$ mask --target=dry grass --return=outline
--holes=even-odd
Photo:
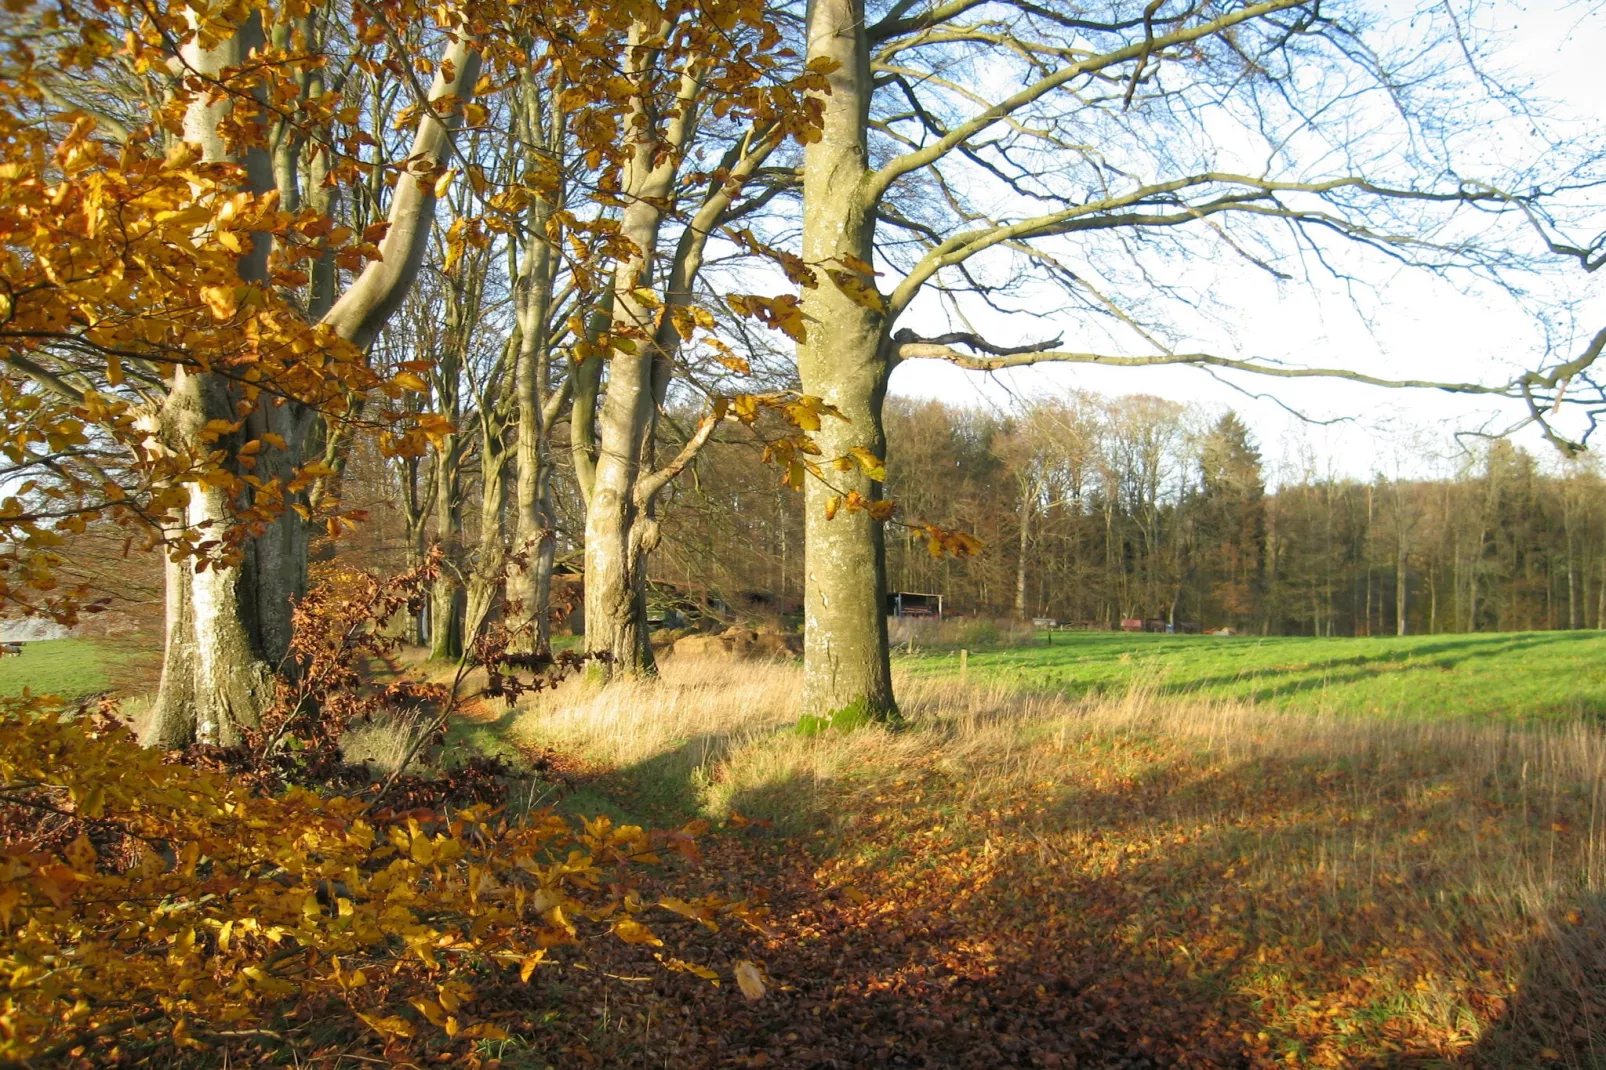
[[[685,787],[686,798],[714,816],[737,810],[828,845],[820,876],[905,903],[934,894],[979,925],[1008,923],[994,954],[1010,956],[1008,930],[1081,932],[1103,950],[1190,992],[1238,1009],[1260,1049],[1305,1065],[1369,1065],[1413,1058],[1499,1065],[1606,1065],[1606,812],[1601,808],[1606,736],[1583,726],[1539,728],[1287,715],[1232,703],[1167,704],[1141,683],[1119,701],[1068,702],[1018,693],[1004,684],[967,688],[951,680],[903,679],[901,689],[907,728],[805,737],[787,729],[799,716],[797,667],[675,660],[657,685],[570,684],[520,717],[515,732]]]
[[[937,648],[981,648],[999,646],[1011,647],[1028,646],[1038,641],[1038,631],[1032,623],[1009,618],[947,618],[940,620],[916,617],[901,617],[889,619],[889,640],[894,647]]]
[[[368,763],[374,774],[387,775],[401,768],[423,728],[416,718],[404,717],[392,717],[375,720],[348,730],[341,737],[339,744],[342,758],[347,762],[355,764]]]

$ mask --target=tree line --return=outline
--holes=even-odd
[[[1449,471],[1436,479],[1379,470],[1369,478],[1333,474],[1331,462],[1307,452],[1270,466],[1235,413],[1211,420],[1181,404],[1143,396],[1107,399],[1075,394],[999,415],[928,403],[898,405],[888,475],[903,496],[933,509],[958,507],[990,551],[977,559],[936,561],[912,540],[901,540],[890,562],[893,582],[908,589],[948,591],[952,601],[980,612],[1113,625],[1125,617],[1264,634],[1361,635],[1600,627],[1606,594],[1606,487],[1593,460],[1549,464],[1505,440],[1485,444],[1438,466]],[[906,452],[897,447],[903,436],[940,445]],[[1397,444],[1415,467],[1411,442]]]
[[[1422,445],[1406,437],[1394,445],[1409,473],[1338,474],[1307,445],[1294,456],[1268,462],[1239,417],[1143,395],[1112,397],[1074,393],[1026,401],[1006,410],[895,397],[887,402],[887,486],[905,514],[968,532],[984,545],[974,556],[933,555],[919,525],[891,525],[888,543],[888,589],[943,594],[947,612],[1109,629],[1133,618],[1183,631],[1227,629],[1250,634],[1341,636],[1601,627],[1606,615],[1606,485],[1594,456],[1556,462],[1499,439],[1436,460],[1439,476],[1421,476]],[[739,442],[715,443],[695,479],[666,497],[663,547],[653,570],[661,600],[712,600],[735,611],[761,593],[760,616],[801,606],[803,517],[799,498],[778,487],[755,451]]]

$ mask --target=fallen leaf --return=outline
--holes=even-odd
[[[763,999],[766,993],[766,988],[759,970],[751,961],[741,960],[736,963],[734,971],[737,984],[745,998],[750,1001],[757,1001]]]

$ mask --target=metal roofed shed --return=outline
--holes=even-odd
[[[897,618],[912,617],[942,619],[943,596],[939,594],[908,592],[889,592],[886,596],[886,613],[888,617]]]

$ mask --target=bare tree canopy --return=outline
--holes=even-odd
[[[803,174],[804,260],[838,266],[832,282],[804,292],[803,386],[850,415],[827,453],[880,447],[879,407],[892,366],[906,359],[941,359],[981,371],[1046,362],[1139,366],[1193,365],[1221,372],[1356,380],[1378,386],[1417,386],[1519,399],[1564,449],[1579,447],[1548,427],[1555,409],[1599,406],[1603,396],[1589,375],[1602,335],[1565,361],[1536,358],[1526,374],[1500,384],[1368,375],[1352,367],[1294,367],[1251,353],[1211,353],[1189,344],[1184,325],[1235,298],[1189,282],[1189,266],[1233,257],[1289,285],[1324,277],[1359,287],[1401,267],[1527,296],[1557,272],[1599,267],[1601,242],[1598,232],[1603,148],[1598,138],[1563,141],[1540,106],[1499,83],[1465,21],[1475,13],[1434,6],[1403,20],[1354,5],[1300,3],[1067,5],[1005,2],[871,7],[847,0],[810,5],[809,56],[834,63],[822,142],[808,146]],[[811,543],[853,563],[859,597],[820,581],[819,605],[857,605],[856,624],[831,627],[831,650],[812,644],[811,681],[843,680],[837,661],[870,667],[860,683],[820,685],[824,712],[860,701],[891,708],[870,588],[879,585],[879,528],[811,525]],[[817,493],[878,498],[870,479]],[[846,654],[841,635],[863,636]],[[1043,321],[1060,337],[1041,342]],[[943,318],[942,330],[910,326]]]

